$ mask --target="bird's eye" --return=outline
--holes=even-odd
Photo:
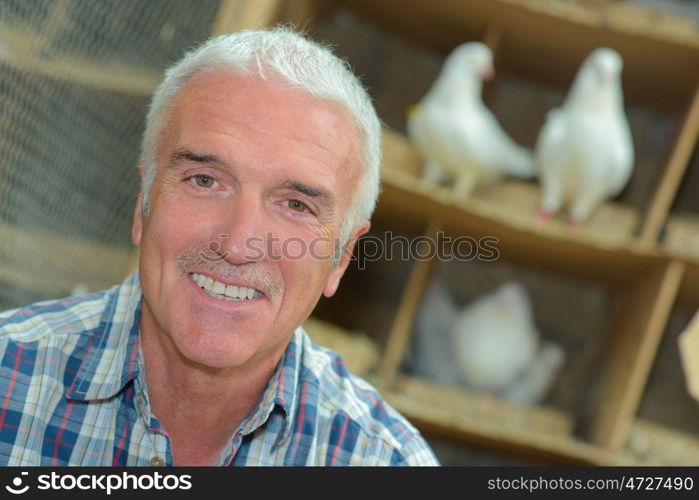
[[[207,175],[199,174],[201,175],[195,175],[194,178],[197,185],[198,186],[204,188],[209,188],[213,187],[215,182],[217,182],[213,178]]]
[[[288,202],[288,206],[293,210],[299,212],[303,212],[308,210],[308,209],[307,205],[300,201],[296,200],[289,200]]]

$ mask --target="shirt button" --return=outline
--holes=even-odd
[[[140,406],[142,406],[144,402],[144,398],[143,397],[140,393],[136,395],[136,403]]]
[[[165,465],[163,460],[162,458],[158,456],[155,456],[151,458],[150,463],[151,466],[163,466]]]

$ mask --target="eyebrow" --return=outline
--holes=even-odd
[[[224,160],[213,154],[201,154],[186,150],[176,150],[171,155],[167,167],[170,168],[174,167],[179,161],[186,160],[197,163],[208,164],[212,164],[227,168],[228,168],[228,164]]]

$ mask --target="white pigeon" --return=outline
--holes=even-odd
[[[408,136],[422,155],[424,167],[423,175],[425,179],[438,184],[450,176],[454,181],[454,188],[460,196],[467,197],[478,184],[494,182],[506,174],[526,178],[535,175],[535,164],[533,156],[529,151],[515,143],[500,126],[496,118],[483,102],[481,96],[483,79],[491,78],[494,72],[492,52],[481,42],[469,42],[458,46],[447,58],[436,81],[420,102],[409,111],[407,125]]]
[[[461,311],[452,330],[452,339],[454,347],[454,355],[462,383],[474,390],[499,395],[516,380],[533,361],[538,351],[539,335],[534,322],[532,308],[526,289],[521,284],[509,281],[493,292],[477,299]]]
[[[592,52],[583,63],[562,107],[551,110],[537,140],[536,153],[542,192],[540,219],[547,220],[564,206],[568,205],[571,224],[577,225],[586,221],[595,208],[607,199],[616,196],[627,184],[633,169],[634,155],[632,137],[624,109],[620,75],[623,64],[621,56],[610,48],[599,48]]]
[[[538,354],[531,364],[507,387],[502,395],[505,399],[518,404],[531,406],[539,404],[543,401],[555,383],[565,360],[565,352],[560,346],[551,342],[543,342]]]
[[[415,374],[424,377],[446,384],[457,384],[461,381],[453,354],[453,347],[451,337],[451,332],[456,320],[458,311],[444,281],[441,277],[436,277],[428,287],[416,318],[415,339],[413,346],[412,365]]]

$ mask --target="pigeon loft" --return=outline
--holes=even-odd
[[[130,17],[114,15],[115,5],[91,9],[77,2],[44,3],[33,18],[28,8],[2,22],[2,67],[15,86],[8,86],[9,119],[14,123],[0,142],[7,151],[3,173],[7,209],[0,231],[5,237],[0,252],[0,299],[12,298],[14,306],[66,294],[78,281],[100,289],[119,280],[138,262],[127,241],[137,176],[133,166],[144,104],[160,80],[157,69],[178,57],[182,49],[209,35],[288,21],[304,26],[314,38],[332,43],[337,53],[345,57],[369,87],[383,122],[390,127],[384,135],[383,193],[370,234],[380,237],[390,230],[397,237],[437,236],[496,237],[500,258],[495,262],[438,262],[434,259],[366,259],[351,265],[335,298],[321,301],[313,315],[336,324],[308,323],[314,338],[332,338],[336,349],[364,362],[353,366],[371,376],[390,401],[427,433],[557,463],[614,464],[695,464],[699,433],[684,420],[697,409],[687,397],[659,403],[677,406],[672,414],[657,411],[663,386],[679,390],[682,380],[675,343],[691,312],[699,307],[699,161],[694,153],[699,127],[699,35],[692,24],[618,2],[598,2],[598,10],[575,3],[546,0],[210,0],[199,6],[195,17],[182,2],[147,2],[129,10]],[[542,226],[534,222],[539,196],[535,183],[509,181],[480,190],[467,200],[421,179],[421,159],[404,135],[406,107],[419,101],[435,78],[448,51],[467,40],[482,40],[494,51],[497,76],[483,93],[506,130],[521,144],[532,147],[547,110],[560,104],[581,61],[596,46],[611,46],[624,57],[623,86],[638,160],[632,180],[621,196],[601,206],[583,228],[571,229],[561,219]],[[408,355],[417,311],[430,278],[439,271],[450,277],[453,293],[465,302],[507,278],[523,279],[530,288],[542,337],[562,343],[569,354],[558,385],[541,407],[524,407],[416,377],[409,372]],[[70,124],[71,136],[35,132],[48,115]],[[382,351],[375,369],[372,343],[339,335],[337,327],[369,334]],[[74,170],[85,162],[106,167],[99,181],[72,182],[93,170]],[[50,179],[40,191],[18,189],[25,184],[37,187],[36,179]],[[99,15],[90,23],[70,21],[89,13]],[[47,166],[61,175],[44,176]],[[143,20],[135,32],[130,19]]]
[[[603,250],[576,242],[563,241],[525,234],[501,223],[484,218],[478,226],[465,222],[460,209],[418,195],[410,202],[405,193],[386,188],[381,210],[426,223],[425,235],[437,242],[440,231],[454,239],[466,235],[477,240],[497,233],[499,257],[496,262],[421,260],[414,261],[385,349],[378,380],[383,386],[390,401],[422,427],[435,434],[529,454],[540,460],[571,463],[604,464],[622,463],[620,452],[627,442],[663,330],[681,286],[685,264],[654,255],[626,250]],[[522,407],[454,387],[447,387],[413,375],[406,369],[414,323],[425,290],[435,272],[446,276],[455,295],[468,300],[491,290],[499,283],[511,279],[523,282],[531,294],[536,321],[543,338],[561,344],[569,356],[555,388],[543,407]]]
[[[422,0],[372,2],[364,0],[344,0],[336,2],[337,7],[310,26],[315,37],[331,42],[354,67],[371,90],[383,121],[397,134],[394,138],[405,142],[406,110],[424,96],[436,77],[447,54],[462,41],[483,40],[494,52],[496,76],[484,89],[485,100],[511,138],[532,149],[547,112],[563,102],[580,64],[594,48],[606,46],[618,50],[624,61],[622,79],[627,117],[631,126],[636,158],[632,177],[621,195],[599,207],[581,229],[569,229],[562,213],[544,225],[538,223],[539,189],[536,183],[513,180],[476,190],[463,207],[469,213],[480,214],[551,237],[584,240],[590,244],[642,245],[653,246],[661,242],[678,247],[677,239],[699,238],[698,218],[674,220],[673,203],[685,192],[684,185],[693,181],[687,170],[699,131],[699,35],[691,22],[615,1],[593,9],[582,5],[541,0],[465,0],[441,2]],[[420,178],[423,170],[419,160],[403,171]],[[693,214],[699,217],[695,196]],[[680,235],[664,239],[667,232]],[[686,198],[697,191],[689,189]]]
[[[699,438],[695,429],[651,412],[657,380],[666,380],[661,366],[676,364],[672,345],[688,311],[699,306],[699,250],[699,208],[695,194],[699,177],[693,156],[699,131],[699,34],[691,22],[620,2],[598,2],[596,6],[544,0],[453,0],[442,2],[423,0],[340,0],[333,2],[288,2],[281,19],[302,23],[316,39],[330,42],[363,78],[388,129],[384,133],[383,192],[375,218],[382,228],[403,227],[403,234],[436,238],[440,231],[451,237],[497,237],[500,257],[496,262],[438,262],[437,258],[413,260],[408,267],[384,262],[373,263],[382,291],[400,285],[400,302],[377,296],[365,301],[367,277],[351,267],[343,281],[364,284],[338,298],[346,308],[342,321],[358,323],[364,303],[374,309],[384,303],[392,321],[382,317],[377,331],[384,351],[375,381],[393,403],[427,433],[558,463],[611,464],[688,463]],[[539,206],[539,188],[535,183],[512,180],[477,190],[469,199],[461,199],[449,188],[422,180],[422,159],[404,135],[406,108],[420,100],[433,82],[446,55],[460,42],[483,40],[495,53],[496,78],[484,87],[484,99],[509,134],[522,145],[532,148],[548,110],[562,103],[581,61],[594,49],[603,45],[617,50],[624,59],[623,80],[625,107],[632,131],[636,160],[632,179],[620,196],[599,207],[582,227],[570,228],[561,217],[541,225],[534,218]],[[409,353],[417,314],[426,288],[435,272],[445,275],[462,304],[507,278],[524,279],[534,300],[535,316],[543,338],[564,344],[568,357],[558,384],[541,407],[525,407],[414,376],[410,371]],[[677,412],[691,411],[691,402],[676,400],[681,408]],[[319,309],[329,315],[333,305],[321,302]],[[671,383],[680,383],[676,372],[669,375]]]

